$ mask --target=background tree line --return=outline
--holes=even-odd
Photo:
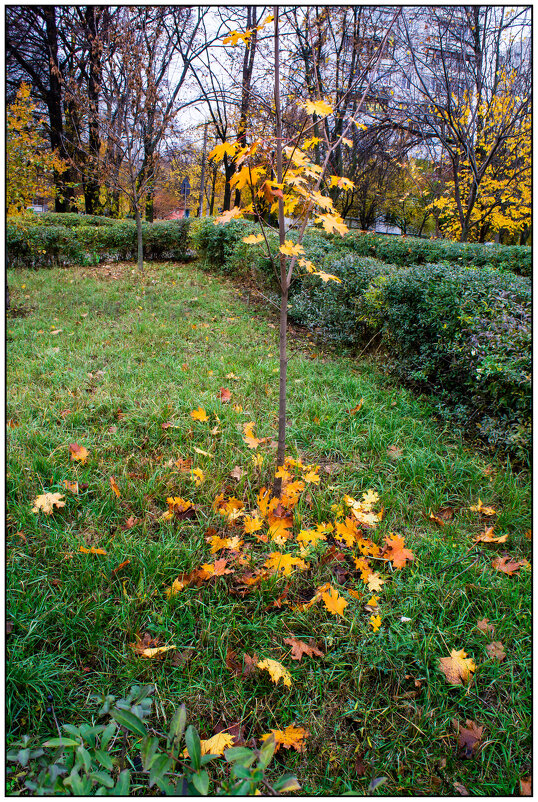
[[[398,226],[404,233],[441,234],[459,240],[526,242],[530,233],[531,108],[530,21],[528,9],[481,6],[403,8],[387,39],[385,34],[396,9],[355,6],[290,7],[281,9],[282,73],[282,133],[286,139],[304,129],[311,119],[296,101],[324,97],[336,109],[333,115],[312,118],[312,159],[320,166],[330,150],[330,174],[346,177],[351,184],[323,186],[341,215],[365,230],[379,221]],[[237,185],[237,166],[230,152],[210,161],[206,157],[215,145],[237,140],[245,145],[264,138],[273,110],[270,34],[260,26],[268,7],[70,6],[6,6],[7,103],[31,103],[34,124],[42,134],[40,149],[57,155],[48,172],[54,191],[54,210],[154,219],[186,206],[194,213],[211,214],[237,206],[248,188]],[[350,143],[331,149],[362,102],[359,120],[348,136]],[[188,175],[192,192],[186,204],[179,185]],[[8,152],[21,134],[10,128],[8,118]],[[23,83],[31,88],[26,101],[17,96]]]

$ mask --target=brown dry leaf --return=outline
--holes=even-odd
[[[61,410],[60,413],[59,413],[62,418],[66,418],[68,415],[72,414],[72,410],[70,409],[63,409],[65,410]]]
[[[190,458],[184,459],[180,457],[173,463],[177,468],[183,472],[190,472],[192,465],[192,459]]]
[[[121,495],[120,491],[116,483],[114,475],[109,478],[110,482],[110,485],[112,490],[117,497],[120,497]]]
[[[79,486],[78,482],[72,482],[68,480],[63,480],[63,484],[65,488],[65,489],[74,494],[78,494],[79,492]]]
[[[506,654],[502,642],[498,641],[489,643],[486,647],[486,651],[491,659],[497,659],[500,663],[506,658]]]
[[[185,665],[191,658],[195,654],[195,649],[191,647],[188,647],[181,652],[177,652],[171,657],[170,664],[175,667],[180,667]]]
[[[449,657],[439,659],[439,667],[444,674],[447,681],[451,684],[456,685],[463,684],[471,678],[471,673],[475,671],[476,665],[472,658],[468,658],[464,650],[457,651],[452,649]]]
[[[432,512],[430,511],[429,519],[433,520],[436,523],[440,526],[443,527],[445,526],[445,521],[440,517],[436,515]]]
[[[72,460],[79,461],[84,464],[89,454],[88,450],[84,447],[80,446],[76,443],[71,443],[69,446],[69,450]]]
[[[125,522],[125,523],[120,526],[120,528],[124,530],[128,530],[134,527],[138,522],[138,518],[135,517],[131,515]]]
[[[513,560],[509,555],[503,555],[505,556],[495,558],[492,562],[492,567],[496,570],[511,576],[519,573],[520,568],[526,564],[526,561],[519,561]]]
[[[484,533],[480,534],[473,538],[473,542],[500,543],[506,542],[508,538],[508,534],[498,537],[493,536],[494,529],[493,525],[492,527],[486,527]]]
[[[163,430],[165,430],[169,428],[176,428],[174,424],[170,421],[167,421],[160,425]]]
[[[312,640],[310,645],[300,640],[293,638],[286,638],[282,641],[292,647],[291,658],[295,660],[301,661],[303,654],[310,656],[315,656],[324,657],[323,653],[312,644]]]
[[[231,392],[230,390],[225,388],[221,388],[217,396],[222,403],[229,403],[231,399]]]
[[[257,665],[258,660],[257,655],[252,656],[252,657],[245,653],[243,656],[243,663],[234,650],[228,649],[226,659],[226,666],[235,676],[248,676],[253,673]]]
[[[453,724],[456,730],[458,739],[458,745],[461,751],[462,757],[469,758],[473,757],[476,753],[480,744],[484,727],[477,725],[473,720],[466,720],[466,726],[464,727],[457,722],[457,720],[453,720]]]
[[[293,748],[299,752],[305,752],[305,746],[304,739],[310,734],[306,729],[290,725],[283,730],[270,730],[270,732],[261,736],[262,743],[273,735],[275,739],[276,747],[277,752],[281,745],[287,749]]]
[[[463,796],[467,796],[469,795],[469,791],[462,784],[458,782],[454,782],[453,784],[455,789],[459,794]]]
[[[477,628],[484,633],[494,635],[494,625],[490,623],[488,618],[484,618],[477,621]]]
[[[401,458],[403,454],[403,450],[398,447],[394,445],[390,445],[387,449],[387,454],[389,458],[395,460]]]
[[[525,796],[532,796],[532,778],[530,775],[526,778],[522,778],[520,781],[520,795]]]
[[[233,470],[230,472],[230,476],[236,480],[240,480],[244,474],[245,473],[244,469],[239,466],[235,466]]]
[[[64,494],[56,493],[46,493],[37,496],[33,503],[32,513],[37,513],[41,511],[50,516],[53,512],[55,507],[60,508],[65,506],[65,502],[60,499],[64,499]]]

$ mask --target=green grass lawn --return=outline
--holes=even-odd
[[[197,265],[152,264],[141,279],[131,266],[11,273],[9,279],[14,312],[7,320],[7,721],[10,742],[26,733],[36,739],[56,732],[47,697],[52,694],[59,723],[91,721],[96,709],[92,694],[125,693],[134,682],[156,684],[155,716],[163,722],[182,701],[203,738],[241,721],[247,740],[293,724],[309,731],[304,752],[279,749],[274,772],[294,771],[306,795],[365,793],[372,778],[387,777],[378,793],[393,795],[456,795],[458,782],[474,795],[508,795],[519,792],[519,781],[530,772],[531,661],[530,568],[525,563],[511,576],[492,567],[495,557],[530,558],[530,479],[465,444],[450,426],[441,429],[424,404],[386,377],[375,361],[326,352],[304,335],[292,333],[288,371],[288,456],[319,467],[320,484],[307,484],[294,510],[293,537],[280,544],[245,533],[241,517],[230,523],[212,507],[217,495],[235,496],[254,514],[258,490],[273,484],[278,396],[277,310],[247,306],[242,290],[203,273]],[[345,494],[359,500],[369,489],[378,494],[382,520],[363,535],[382,547],[389,532],[402,536],[415,558],[400,569],[379,558],[370,564],[384,581],[378,596],[379,631],[374,631],[367,605],[372,595],[351,558],[361,554],[328,534],[303,558],[308,567],[281,578],[273,574],[248,587],[239,578],[262,569],[269,554],[281,551],[300,557],[297,532],[339,519]],[[226,664],[228,651],[279,661],[291,674],[291,687],[273,683],[265,670],[238,677]],[[188,586],[169,598],[165,592],[177,577],[223,557],[232,573]],[[470,683],[449,685],[438,664],[454,650],[464,650],[477,666]],[[464,727],[467,719],[484,728],[478,749],[466,760],[459,749],[455,721]],[[322,600],[303,606],[328,582],[347,603],[342,615],[329,612]],[[242,536],[242,553],[211,552],[206,537],[210,527],[222,537]],[[177,648],[153,660],[140,657],[131,644],[142,637]],[[169,497],[180,496],[196,505],[195,517],[163,519]],[[34,498],[43,493],[63,493],[65,505],[50,515],[32,512]],[[285,637],[313,642],[324,655],[292,660]],[[244,442],[243,425],[252,420],[257,438],[269,438],[253,450]],[[174,463],[181,457],[205,474],[201,485]],[[489,641],[502,642],[506,656],[501,662],[487,653]],[[90,451],[85,463],[69,458],[72,442]],[[504,543],[472,542],[491,526]],[[469,509],[480,500],[497,511],[490,517]],[[483,617],[495,626],[491,636],[476,628]],[[209,421],[195,421],[189,413],[202,406]],[[220,388],[231,390],[230,403],[220,401]],[[78,482],[78,495],[65,488],[64,482]],[[430,518],[430,512],[445,519],[443,527]],[[79,548],[104,550],[107,554],[85,553]]]

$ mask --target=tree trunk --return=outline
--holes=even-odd
[[[279,364],[280,368],[279,383],[279,411],[278,415],[279,425],[278,432],[277,469],[284,464],[286,443],[286,392],[287,370],[287,315],[289,284],[287,274],[287,263],[286,256],[280,252],[280,277],[281,295],[279,341]],[[276,126],[276,158],[277,180],[280,185],[283,179],[282,146],[282,133],[280,99],[279,62],[279,40],[278,7],[274,6],[274,45],[275,83],[274,87]],[[279,238],[280,246],[285,244],[284,202],[282,198],[278,198],[278,216]],[[273,492],[275,496],[279,496],[281,492],[282,480],[275,478]]]
[[[101,212],[100,200],[99,165],[101,144],[99,128],[99,99],[101,79],[101,51],[98,33],[98,22],[103,10],[95,6],[87,6],[85,14],[86,32],[89,54],[88,97],[89,110],[88,119],[88,148],[87,175],[84,189],[86,212],[90,214],[97,214]]]
[[[214,212],[215,194],[216,188],[217,168],[214,163],[213,168],[211,194],[209,209],[209,216],[213,216]]]
[[[137,266],[138,270],[142,273],[144,272],[143,254],[142,224],[142,221],[140,211],[137,205],[135,208],[135,215],[137,234]]]

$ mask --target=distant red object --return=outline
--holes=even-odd
[[[176,209],[176,210],[172,212],[163,219],[168,220],[174,220],[183,219],[185,216],[185,210],[183,209]]]

